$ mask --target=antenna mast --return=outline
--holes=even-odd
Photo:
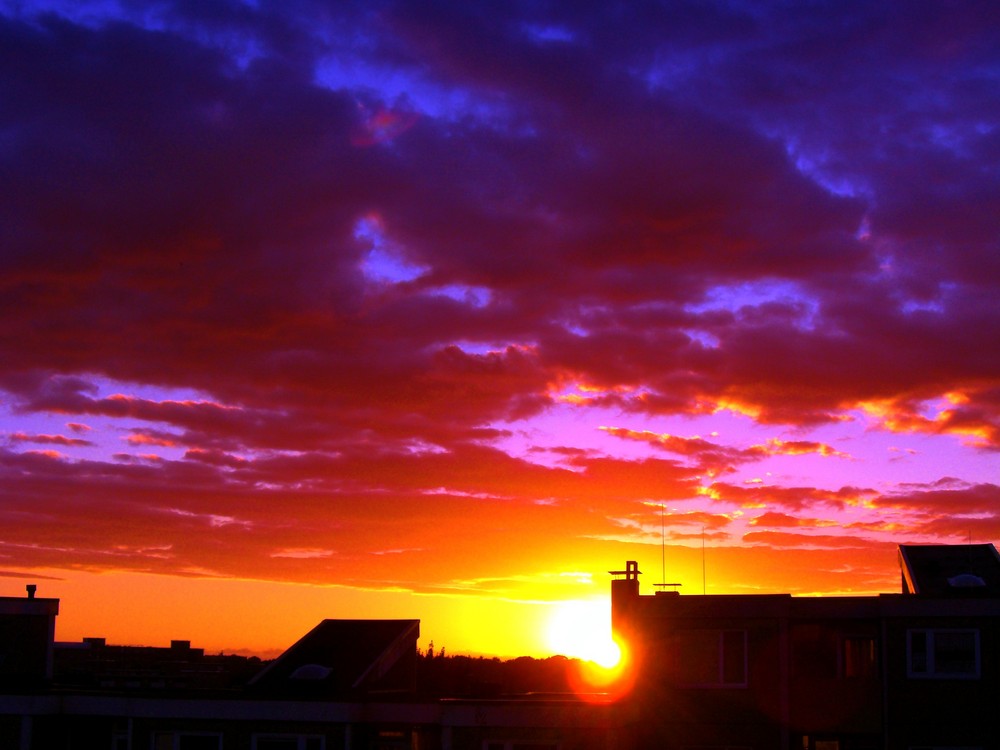
[[[653,585],[663,591],[669,588],[678,589],[682,583],[670,583],[666,582],[665,573],[665,533],[664,510],[664,505],[662,502],[660,506],[661,512],[661,582]]]
[[[666,584],[665,575],[665,537],[664,514],[664,504],[661,502],[660,510],[661,508],[661,584]]]
[[[703,525],[702,530],[702,561],[703,583],[703,596],[707,593],[706,579],[705,554],[705,528]]]

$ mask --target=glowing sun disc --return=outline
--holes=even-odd
[[[567,601],[556,603],[548,621],[547,634],[547,643],[550,650],[565,656],[591,661],[607,669],[615,667],[621,659],[621,650],[611,637],[610,602],[605,599]]]

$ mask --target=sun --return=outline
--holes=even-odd
[[[622,656],[620,646],[612,639],[610,602],[606,597],[586,600],[574,600],[555,603],[553,611],[549,618],[547,630],[547,644],[550,650],[561,655],[590,661],[606,669],[611,669],[617,666]]]

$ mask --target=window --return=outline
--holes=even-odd
[[[692,630],[679,632],[675,642],[675,647],[670,656],[676,663],[678,684],[701,687],[739,687],[747,685],[746,630]]]
[[[917,678],[959,678],[971,679],[980,677],[979,631],[974,629],[914,629],[907,632],[908,677]]]
[[[113,723],[112,733],[112,750],[131,750],[131,719],[117,720]]]
[[[875,638],[864,636],[850,636],[844,639],[843,652],[843,673],[846,678],[868,678],[877,676],[878,664]]]
[[[325,750],[325,738],[320,735],[269,735],[261,734],[253,736],[252,745],[252,750]]]
[[[218,733],[190,732],[165,732],[159,731],[153,733],[153,750],[222,750],[222,735]]]

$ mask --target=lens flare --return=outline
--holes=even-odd
[[[625,696],[632,690],[634,682],[634,672],[626,649],[622,645],[615,643],[618,661],[612,666],[606,667],[594,661],[581,661],[576,664],[574,670],[570,675],[571,688],[581,699],[597,702],[615,701]]]

